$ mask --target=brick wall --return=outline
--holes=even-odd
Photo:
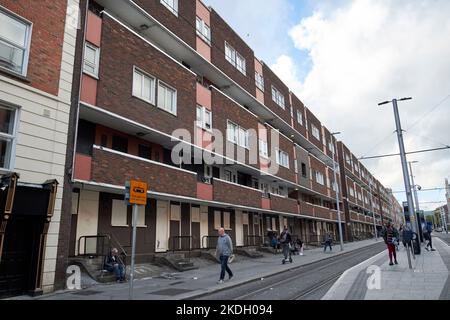
[[[323,150],[323,139],[321,129],[322,128],[321,123],[317,117],[308,109],[306,111],[308,125],[309,137],[309,141],[315,145],[321,150]],[[318,128],[320,133],[320,140],[317,140],[312,134],[312,126],[314,123],[314,126]]]
[[[196,109],[196,85],[195,76],[187,70],[109,18],[104,16],[102,34],[102,49],[101,54],[97,102],[98,106],[125,117],[169,134],[178,128],[186,128],[193,134]],[[166,83],[177,90],[177,117],[152,105],[132,96],[133,66],[137,67]]]
[[[254,134],[258,134],[258,121],[256,117],[240,106],[216,90],[212,89],[212,99],[213,127],[218,130],[223,134],[224,146],[227,144],[230,150],[234,150],[234,159],[237,159],[237,150],[241,150],[239,152],[245,151],[245,163],[250,165],[250,151],[235,145],[227,140],[227,119],[247,130],[251,129],[255,130]],[[254,141],[256,149],[252,152],[256,152],[252,161],[253,162],[252,166],[259,169],[259,164],[258,137],[254,136]],[[220,153],[224,153],[227,151],[225,150],[216,150]]]
[[[192,197],[196,197],[197,178],[196,175],[159,165],[131,158],[97,149],[93,149],[92,176],[92,181],[122,186],[127,180],[138,178],[148,183],[151,190],[154,191]]]
[[[311,168],[313,171],[311,179],[312,179],[312,189],[315,191],[320,193],[324,195],[327,195],[327,189],[326,182],[327,184],[326,177],[326,166],[321,162],[314,157],[310,156]],[[324,178],[324,185],[322,185],[316,182],[315,171],[317,171],[323,174]]]
[[[0,4],[23,18],[27,19],[33,23],[32,35],[26,80],[12,76],[5,72],[0,72],[3,75],[20,81],[33,87],[54,95],[58,95],[59,80],[61,67],[62,51],[67,1],[60,1],[44,0],[40,1],[18,0],[2,0]]]
[[[195,49],[196,47],[196,4],[195,0],[182,0],[178,1],[178,17],[163,5],[161,4],[161,0],[135,0],[135,3],[145,10],[156,19],[190,46]]]
[[[298,201],[294,199],[285,198],[274,196],[276,195],[271,195],[271,209],[275,211],[297,214],[298,214]]]
[[[261,208],[261,201],[262,193],[256,190],[253,190],[228,183],[218,180],[214,180],[214,200],[216,201],[233,204],[251,207],[257,208]]]
[[[277,148],[289,154],[289,169],[286,168],[280,165],[278,166],[279,168],[278,173],[274,175],[293,182],[296,182],[295,178],[294,161],[293,142],[284,136],[280,134],[279,137],[279,146],[272,147],[271,132],[272,128],[269,128],[268,131],[269,143],[268,141],[269,154],[274,161],[276,161],[276,156],[271,152],[275,152]]]
[[[218,14],[215,10],[211,10],[211,38],[212,42],[211,55],[211,62],[245,89],[254,96],[256,96],[255,71],[254,60],[254,55],[253,51],[234,31]],[[225,41],[231,45],[246,61],[246,76],[239,71],[229,62],[225,58]]]
[[[291,94],[292,100],[293,113],[294,123],[294,128],[299,132],[305,137],[306,137],[306,120],[305,109],[304,105],[301,101],[301,100],[297,98],[294,94]],[[300,111],[303,116],[303,125],[299,124],[298,121],[297,115],[297,111]]]
[[[289,94],[289,89],[275,74],[266,64],[263,64],[263,73],[265,84],[265,91],[264,93],[265,105],[282,119],[290,125],[291,123],[290,105]],[[272,85],[284,96],[285,102],[285,109],[283,110],[278,104],[273,101],[272,96]]]

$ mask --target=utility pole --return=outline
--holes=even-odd
[[[337,150],[337,145],[335,141],[334,145],[332,140],[331,142],[333,145],[332,155],[333,159],[334,182],[336,186],[335,195],[336,193],[336,203],[337,209],[338,225],[340,241],[340,245],[341,251],[344,251],[344,246],[342,228],[341,218],[340,213],[339,192],[339,185],[337,179],[337,167],[335,158],[335,154]],[[331,133],[332,139],[341,132]]]
[[[417,161],[410,161],[409,164],[411,179],[412,188],[414,192],[415,208],[415,217],[417,217],[418,224],[419,228],[417,233],[419,234],[421,242],[423,243],[424,241],[421,225],[420,227],[420,214],[419,203],[416,185],[415,185],[413,172],[412,169],[412,164],[417,163],[419,162]]]
[[[400,152],[403,175],[406,193],[407,197],[408,207],[410,222],[414,222],[414,206],[412,197],[411,188],[408,171],[406,155],[403,136],[403,131],[401,125],[400,117],[398,109],[398,101],[403,101],[412,100],[412,98],[403,98],[398,100],[394,99],[391,101],[386,101],[377,105],[381,106],[392,102],[393,106],[394,113],[398,139]],[[417,222],[415,223],[417,224],[411,223],[412,229],[418,232],[419,228]]]

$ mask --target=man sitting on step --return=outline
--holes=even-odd
[[[108,256],[105,257],[104,268],[106,270],[109,272],[114,272],[116,279],[117,282],[124,282],[125,280],[125,267],[123,263],[118,255],[118,251],[117,248],[113,248]]]

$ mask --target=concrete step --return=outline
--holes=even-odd
[[[257,247],[247,247],[243,248],[236,248],[236,253],[238,254],[252,258],[259,258],[263,257],[263,255],[260,251],[259,252]]]

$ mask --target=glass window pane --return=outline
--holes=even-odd
[[[134,73],[133,90],[133,94],[137,96],[142,97],[142,76],[139,72],[135,71]]]
[[[1,37],[9,41],[22,47],[26,47],[26,35],[28,26],[24,23],[0,11],[0,37]]]
[[[90,63],[95,64],[96,60],[96,50],[93,48],[87,45],[86,44],[85,57],[85,61],[89,62]]]
[[[147,77],[144,76],[143,83],[142,97],[147,100],[150,101],[151,101],[151,79]]]
[[[10,164],[11,144],[12,144],[11,141],[7,140],[0,140],[0,167],[8,169]]]
[[[0,108],[0,132],[8,134],[13,135],[14,127],[14,114],[15,112],[11,110],[3,108]]]
[[[0,40],[0,66],[7,68],[20,73],[22,72],[23,60],[24,54],[24,50],[18,48],[10,45]]]

